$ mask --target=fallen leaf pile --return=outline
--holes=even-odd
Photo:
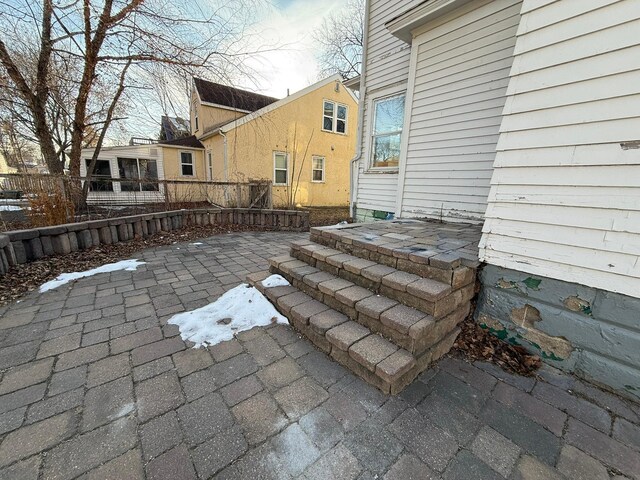
[[[533,376],[541,364],[540,358],[532,354],[521,346],[511,344],[500,339],[476,323],[471,315],[460,324],[461,332],[454,344],[453,354],[458,354],[470,362],[479,361],[487,361],[495,364],[509,372],[524,376]]]
[[[253,227],[232,225],[207,225],[205,226],[191,226],[177,231],[163,232],[152,237],[108,245],[101,245],[88,250],[75,252],[65,255],[50,256],[37,261],[12,267],[8,273],[0,278],[0,306],[6,305],[18,299],[27,293],[36,290],[39,286],[65,272],[78,272],[87,270],[128,258],[137,252],[143,249],[172,244],[179,242],[187,242],[229,232],[237,232],[257,230]]]

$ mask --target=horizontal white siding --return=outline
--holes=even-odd
[[[523,15],[519,30],[492,178],[480,255],[487,263],[634,296],[640,298],[640,149],[623,149],[620,143],[640,141],[640,35],[640,1],[591,0],[547,2],[524,0]]]
[[[415,81],[411,107],[410,127],[402,199],[402,216],[445,217],[463,219],[481,219],[485,211],[496,148],[519,22],[521,0],[497,0],[489,3],[476,2],[451,13],[448,21],[439,20],[438,25],[415,39],[413,48],[417,48]]]
[[[385,26],[385,23],[419,4],[423,0],[370,0],[368,23],[366,62],[364,66],[365,87],[360,104],[364,111],[362,128],[361,157],[358,173],[358,189],[356,197],[357,207],[361,208],[394,212],[396,205],[398,174],[388,174],[368,173],[371,154],[367,140],[370,135],[370,123],[369,100],[381,91],[391,86],[406,83],[408,79],[411,46],[391,35]]]

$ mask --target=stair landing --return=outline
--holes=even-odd
[[[364,224],[350,224],[312,228],[309,239],[292,242],[290,254],[270,259],[270,271],[248,275],[247,280],[265,294],[294,327],[335,360],[384,392],[397,394],[433,362],[449,351],[459,333],[458,324],[468,315],[475,290],[476,270],[478,266],[477,247],[482,228],[476,225],[427,222],[412,220],[394,220]],[[278,273],[289,281],[290,286],[266,288],[261,281],[272,273]]]

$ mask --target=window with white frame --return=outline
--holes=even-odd
[[[346,106],[332,101],[324,100],[323,105],[323,130],[337,133],[346,134],[346,129],[347,115],[348,107]]]
[[[274,185],[288,185],[288,155],[283,152],[274,152]]]
[[[191,177],[195,175],[195,170],[193,158],[193,152],[180,152],[181,172],[181,176],[189,176]]]
[[[125,181],[120,181],[120,187],[121,191],[158,191],[159,187],[158,182],[158,173],[156,160],[137,158],[118,158],[117,160],[119,177]]]
[[[320,156],[312,156],[312,182],[325,182],[325,158]]]
[[[207,178],[209,181],[213,180],[213,166],[212,151],[208,149],[207,154]]]
[[[405,93],[400,94],[377,99],[373,101],[373,114],[374,116],[371,143],[372,158],[371,165],[374,168],[397,168],[399,164],[401,138],[404,120]]]

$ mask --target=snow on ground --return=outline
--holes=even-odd
[[[243,283],[223,294],[217,301],[198,309],[188,312],[177,314],[169,319],[168,323],[178,325],[183,340],[188,340],[195,343],[194,348],[209,345],[214,345],[233,338],[235,334],[259,326],[265,326],[274,323],[288,323],[287,319],[278,313],[270,302],[255,288]]]
[[[14,205],[0,205],[0,211],[18,211],[22,210],[22,207]]]
[[[145,264],[147,262],[142,262],[135,259],[130,260],[125,260],[114,263],[106,264],[93,269],[81,272],[64,273],[60,275],[55,279],[45,283],[40,287],[39,291],[42,293],[56,288],[77,279],[88,277],[101,273],[105,273],[123,270],[132,271],[136,270],[138,266]]]
[[[268,288],[280,286],[289,286],[290,284],[285,278],[277,274],[273,274],[261,282],[263,286]]]

